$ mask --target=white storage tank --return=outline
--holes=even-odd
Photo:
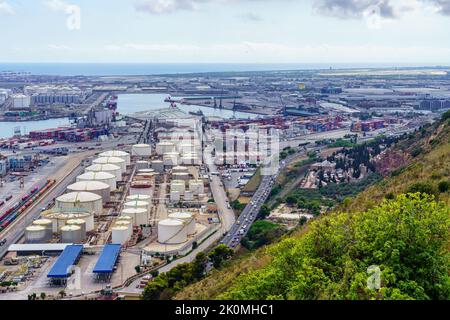
[[[185,195],[184,194],[186,188],[186,185],[184,181],[180,180],[173,180],[170,186],[170,190],[173,191],[178,191],[181,195]]]
[[[170,201],[173,202],[180,202],[181,200],[181,195],[179,191],[171,191],[170,194]]]
[[[132,147],[132,156],[143,158],[147,158],[151,156],[152,154],[151,146],[147,144],[138,144],[133,146]]]
[[[128,235],[130,238],[133,232],[133,225],[132,221],[127,220],[123,219],[118,219],[115,223],[114,227],[115,226],[124,226],[128,228]]]
[[[136,164],[136,169],[139,170],[148,169],[150,167],[150,163],[147,161],[137,161]]]
[[[96,194],[88,192],[71,192],[73,193],[68,193],[61,196],[56,199],[56,207],[62,209],[80,208],[84,209],[89,212],[93,212],[98,215],[101,215],[103,212],[103,206],[102,197]]]
[[[158,173],[163,173],[164,171],[164,162],[159,160],[153,160],[151,166],[152,164],[152,169],[156,170],[154,171]]]
[[[86,231],[89,232],[93,231],[95,227],[94,220],[94,214],[82,209],[73,209],[69,211],[68,209],[64,210],[65,209],[55,209],[53,210],[47,211],[42,214],[43,217],[52,221],[52,232],[57,233],[60,231],[61,227],[65,226],[69,220],[78,219],[82,219],[86,221]]]
[[[81,229],[82,240],[84,240],[86,238],[86,234],[87,230],[86,221],[83,219],[71,219],[73,220],[68,220],[66,225],[72,225],[79,226]]]
[[[97,181],[105,183],[109,185],[111,191],[116,191],[117,189],[116,177],[113,174],[105,172],[87,172],[77,177],[77,182],[86,181]]]
[[[133,217],[125,215],[122,215],[118,217],[117,220],[118,221],[127,221],[131,223],[132,225],[133,223]]]
[[[188,181],[189,179],[189,173],[185,172],[175,172],[177,173],[172,173],[172,179],[175,180],[179,180]]]
[[[99,154],[99,157],[116,157],[125,160],[127,166],[129,166],[131,163],[131,159],[130,154],[124,151],[118,150],[114,150],[105,152]]]
[[[127,226],[114,226],[112,229],[112,243],[115,244],[125,245],[129,240],[130,238],[128,228]]]
[[[189,171],[189,169],[187,167],[183,166],[177,166],[172,169],[172,173],[188,173]]]
[[[200,165],[201,163],[200,159],[196,156],[183,156],[181,159],[181,163],[182,165],[195,166]]]
[[[194,193],[191,191],[185,191],[184,198],[185,201],[193,201],[194,199]]]
[[[85,171],[88,172],[106,172],[111,174],[115,176],[116,181],[122,181],[122,171],[120,167],[116,165],[110,164],[93,164],[93,165],[86,168]]]
[[[177,166],[179,162],[179,155],[176,153],[165,153],[163,156],[163,160],[164,164],[166,167],[170,167]]]
[[[170,219],[159,221],[158,226],[158,242],[162,244],[179,244],[183,243],[187,241],[188,233],[188,229],[184,222],[180,220]]]
[[[170,214],[167,216],[171,219],[180,220],[184,222],[187,227],[187,228],[188,235],[192,235],[195,234],[196,224],[196,223],[195,219],[191,213],[185,212],[178,212]]]
[[[156,145],[156,152],[157,154],[162,156],[165,153],[170,153],[175,151],[175,144],[171,142],[161,142]]]
[[[193,192],[196,195],[203,194],[205,191],[204,184],[202,180],[192,180],[190,181],[189,182],[189,190]]]
[[[138,174],[146,174],[150,176],[154,176],[156,173],[154,169],[148,168],[146,169],[142,169],[138,170]]]
[[[124,159],[116,157],[101,157],[94,160],[93,159],[93,164],[112,164],[117,166],[121,168],[121,172],[124,173],[126,172],[126,162]]]
[[[81,181],[74,184],[68,186],[67,189],[70,192],[90,192],[98,195],[102,197],[103,201],[103,203],[106,203],[110,201],[110,197],[111,189],[109,185],[105,183],[98,181]]]
[[[33,222],[33,225],[40,226],[44,227],[46,229],[47,233],[46,237],[47,237],[48,241],[52,239],[53,231],[53,224],[52,220],[48,219],[38,219]]]
[[[46,228],[42,226],[34,225],[30,226],[25,229],[25,239],[26,243],[32,244],[35,243],[44,243],[48,241],[48,233]]]
[[[152,198],[150,195],[138,194],[134,195],[131,195],[126,198],[127,202],[134,201],[145,201],[149,203],[151,203],[150,202]]]
[[[145,209],[148,211],[149,211],[151,207],[150,202],[139,200],[134,200],[132,201],[127,202],[124,204],[124,208],[140,208]]]
[[[149,211],[143,208],[126,208],[122,210],[122,215],[131,217],[132,218],[132,222],[134,226],[148,225],[149,223]]]
[[[72,225],[65,225],[65,226],[61,228],[61,242],[64,243],[68,243],[81,244],[83,239],[82,230],[80,226]]]

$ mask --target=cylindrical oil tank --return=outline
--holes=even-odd
[[[136,172],[139,174],[146,174],[154,176],[156,173],[154,169],[148,168],[146,169],[141,169]]]
[[[65,226],[61,228],[61,242],[64,243],[68,243],[81,244],[83,239],[82,230],[80,226],[72,225],[65,225]]]
[[[94,193],[102,197],[103,201],[103,203],[109,202],[110,201],[110,197],[111,189],[109,185],[105,183],[98,181],[82,181],[68,186],[67,189],[70,192],[89,192]]]
[[[152,155],[151,146],[147,144],[138,144],[133,146],[132,147],[132,156],[143,158],[147,158],[151,156]]]
[[[178,173],[172,173],[172,179],[175,180],[179,180],[188,181],[189,179],[189,173],[185,172],[178,172],[180,173],[176,172]]]
[[[164,171],[164,162],[159,160],[155,160],[151,162],[152,168],[153,169],[154,169],[156,173],[163,173]]]
[[[136,164],[136,169],[139,170],[148,169],[150,167],[150,163],[147,161],[137,161]]]
[[[79,226],[81,229],[82,240],[86,239],[86,234],[87,230],[86,221],[83,219],[71,219],[73,220],[68,220],[66,225],[72,225]]]
[[[191,191],[196,195],[197,195],[201,194],[205,192],[204,184],[202,180],[193,180],[189,181],[189,190]]]
[[[194,193],[191,191],[185,191],[184,198],[185,201],[193,201],[194,199]]]
[[[171,219],[180,220],[184,222],[187,227],[187,231],[189,236],[195,234],[196,224],[196,222],[194,216],[190,213],[186,212],[178,212],[170,214],[167,216]]]
[[[179,191],[171,191],[170,194],[170,201],[173,202],[180,202],[181,200],[181,195]]]
[[[117,220],[118,221],[123,221],[121,220],[127,221],[133,224],[133,217],[125,215],[122,215],[118,217]],[[138,210],[142,210],[144,209],[140,209]]]
[[[26,243],[31,243],[29,244],[38,243],[44,243],[48,241],[48,232],[46,228],[42,226],[34,225],[30,226],[25,229],[25,239]]]
[[[185,195],[184,194],[186,187],[185,181],[179,180],[174,180],[170,185],[170,190],[172,191],[176,191],[180,192],[181,195]]]
[[[86,231],[89,232],[93,231],[95,227],[94,218],[94,214],[89,212],[85,210],[77,209],[65,210],[57,209],[55,210],[51,210],[43,213],[42,216],[52,221],[52,228],[53,233],[58,233],[62,227],[66,225],[67,221],[77,219],[82,219],[86,221]]]
[[[129,153],[123,151],[117,150],[113,150],[111,151],[107,151],[99,154],[99,157],[117,157],[122,159],[125,160],[127,166],[129,166],[131,163],[131,158]]]
[[[187,142],[183,142],[177,145],[177,151],[181,153],[181,154],[194,153],[195,151],[195,146],[193,143]]]
[[[179,157],[177,154],[169,153],[165,153],[163,157],[164,166],[167,167],[173,167],[178,165],[179,161]]]
[[[149,211],[143,208],[126,208],[122,210],[122,215],[128,216],[133,218],[133,222],[132,220],[134,226],[147,225],[149,224]]]
[[[140,208],[144,209],[148,211],[150,210],[150,203],[146,201],[137,200],[133,200],[133,201],[126,202],[124,205],[124,209],[129,208]]]
[[[182,158],[181,156],[181,161],[180,161],[182,165],[186,166],[196,166],[201,164],[200,158],[199,158],[195,156],[183,156]]]
[[[38,219],[33,222],[33,225],[45,227],[47,231],[47,236],[46,236],[48,240],[52,239],[53,231],[53,224],[52,220],[48,219]]]
[[[187,167],[183,166],[177,166],[172,169],[172,173],[188,173],[189,171],[189,169]]]
[[[154,192],[153,193],[153,188],[148,186],[149,185],[144,186],[141,184],[135,184],[136,188],[133,187],[133,182],[129,190],[129,194],[132,195],[143,195],[152,196]]]
[[[157,154],[162,156],[164,153],[168,153],[176,151],[175,150],[175,144],[171,142],[161,142],[156,145],[156,152]]]
[[[77,182],[86,181],[97,181],[105,183],[109,185],[111,191],[116,191],[117,189],[117,182],[116,178],[113,174],[105,172],[87,172],[77,177]]]
[[[152,198],[150,195],[138,194],[134,195],[131,195],[126,197],[127,202],[132,201],[145,201],[150,203],[150,202]]]
[[[101,215],[103,212],[103,206],[102,197],[96,194],[88,192],[71,192],[61,196],[56,199],[56,207],[61,209],[65,209],[78,208],[84,209],[89,212],[93,212],[98,215]]]
[[[158,225],[158,242],[162,244],[180,244],[186,242],[188,234],[188,229],[184,222],[180,220],[172,219],[167,219],[159,222]]]
[[[85,171],[88,172],[106,172],[111,174],[115,176],[117,182],[118,181],[122,181],[122,171],[120,167],[116,165],[110,164],[93,164],[93,165],[86,168]]]
[[[94,160],[93,159],[93,164],[112,164],[120,167],[121,168],[121,172],[124,173],[126,172],[126,162],[124,159],[116,157],[101,157]]]
[[[132,221],[121,219],[123,220],[117,219],[114,225],[115,226],[124,226],[128,228],[129,236],[130,238],[133,232],[133,225]]]
[[[129,232],[129,228],[126,226],[114,226],[112,229],[112,243],[114,244],[118,244],[122,245],[126,244],[129,240],[130,239]]]

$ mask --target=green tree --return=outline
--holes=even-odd
[[[41,300],[45,300],[46,298],[46,293],[45,292],[41,292],[40,294],[40,298]]]
[[[225,261],[231,258],[234,252],[232,249],[225,245],[219,245],[214,249],[210,252],[208,256],[212,262],[214,267],[217,269],[220,269]]]
[[[203,278],[205,274],[206,267],[208,262],[208,257],[204,252],[200,252],[196,257],[194,261],[193,262],[193,268],[192,273],[194,278],[199,279]]]
[[[385,200],[379,205],[367,211],[356,214],[339,213],[325,216],[309,224],[309,231],[299,238],[290,238],[268,248],[271,258],[271,262],[259,269],[242,274],[236,278],[233,285],[225,292],[219,295],[219,299],[268,299],[274,297],[285,299],[439,299],[450,300],[450,286],[448,250],[448,241],[450,234],[450,208],[444,203],[435,201],[433,196],[418,193],[397,196],[396,200]],[[379,266],[381,273],[381,288],[377,290],[368,288],[367,283],[369,266]]]

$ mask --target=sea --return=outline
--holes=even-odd
[[[173,63],[167,64],[145,63],[0,63],[0,73],[5,71],[26,72],[36,75],[69,76],[112,76],[135,75],[164,75],[198,73],[231,72],[251,72],[274,71],[307,70],[336,69],[371,68],[415,67],[424,64],[386,63],[333,63],[329,64],[323,63],[280,63],[276,64],[246,63]]]

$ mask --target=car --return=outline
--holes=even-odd
[[[0,246],[4,246],[7,242],[7,239],[3,239],[0,243]]]

